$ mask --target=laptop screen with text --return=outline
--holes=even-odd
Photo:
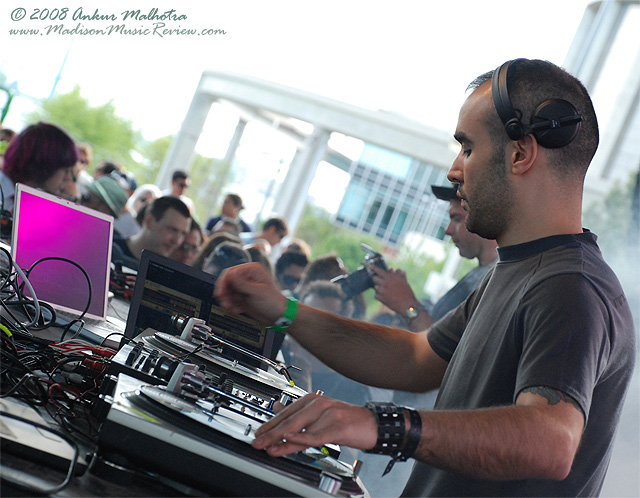
[[[133,338],[148,329],[180,336],[180,331],[173,326],[172,317],[178,316],[199,318],[204,320],[214,333],[252,352],[274,359],[278,350],[274,344],[275,332],[247,317],[228,313],[218,305],[214,297],[215,277],[208,273],[162,256],[150,251],[143,251],[130,307],[125,337]],[[260,365],[245,356],[233,353],[229,355],[248,364]]]

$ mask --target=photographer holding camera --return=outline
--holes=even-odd
[[[373,280],[376,299],[403,317],[409,330],[416,332],[425,330],[448,312],[464,301],[480,284],[485,275],[496,263],[498,259],[496,240],[485,239],[467,230],[465,224],[468,213],[462,208],[461,201],[457,196],[457,189],[452,187],[432,186],[432,191],[437,198],[449,202],[449,216],[450,220],[445,233],[451,237],[461,256],[470,259],[478,259],[480,265],[469,272],[428,310],[416,297],[409,284],[403,269],[387,270],[377,265],[370,267],[374,273]]]

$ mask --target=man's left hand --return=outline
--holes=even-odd
[[[320,447],[327,443],[339,444],[358,449],[369,449],[374,447],[377,440],[377,425],[373,414],[366,408],[342,402],[314,394],[309,394],[285,408],[272,419],[261,426],[256,432],[256,437],[252,444],[254,448],[265,449],[270,456],[281,456],[300,451],[310,447]]]

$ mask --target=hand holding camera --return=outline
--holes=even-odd
[[[373,277],[375,274],[372,267],[377,267],[386,271],[388,268],[381,254],[375,251],[366,244],[361,243],[361,247],[366,253],[362,266],[353,272],[346,275],[338,276],[330,281],[340,284],[347,300],[352,298],[366,290],[374,287]]]

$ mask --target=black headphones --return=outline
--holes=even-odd
[[[558,148],[568,145],[577,135],[582,117],[570,102],[560,99],[553,99],[545,100],[536,107],[528,125],[521,123],[522,113],[513,108],[508,92],[509,73],[516,63],[526,59],[518,59],[507,61],[494,71],[492,78],[492,94],[495,107],[508,135],[511,140],[518,140],[529,134],[533,134],[539,144],[546,148]]]

